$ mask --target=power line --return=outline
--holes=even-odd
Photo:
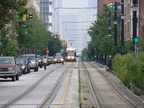
[[[61,22],[64,23],[84,23],[95,22],[93,21],[80,21],[76,22]]]
[[[64,29],[67,30],[89,30],[87,29]]]
[[[55,10],[58,9],[97,9],[97,7],[59,7],[55,8]]]

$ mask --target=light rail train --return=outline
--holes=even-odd
[[[76,61],[76,49],[72,47],[68,47],[67,49],[66,47],[66,52],[65,61],[74,61],[72,62]]]

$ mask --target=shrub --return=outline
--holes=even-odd
[[[137,54],[129,53],[131,54],[121,55],[119,54],[115,56],[112,64],[113,66],[114,71],[118,73],[118,75],[125,86],[126,85],[128,87],[130,87],[130,84],[132,84],[136,87],[142,90],[144,90],[144,55],[139,53]]]

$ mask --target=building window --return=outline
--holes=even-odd
[[[52,26],[52,23],[48,23],[48,26]]]
[[[52,12],[51,12],[48,14],[52,16]]]
[[[49,2],[49,5],[52,5],[52,2]]]

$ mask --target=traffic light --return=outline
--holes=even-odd
[[[33,15],[31,14],[23,14],[22,20],[25,21],[28,19],[34,18],[33,17]]]
[[[45,50],[48,50],[48,48],[45,48]]]
[[[54,34],[53,37],[56,38],[56,34]]]
[[[62,40],[62,44],[64,47],[67,43],[66,40]]]
[[[25,15],[24,13],[22,18],[24,22],[25,20],[26,22],[27,17],[26,13]]]
[[[27,14],[27,19],[29,19],[33,18],[33,15],[31,14]]]

